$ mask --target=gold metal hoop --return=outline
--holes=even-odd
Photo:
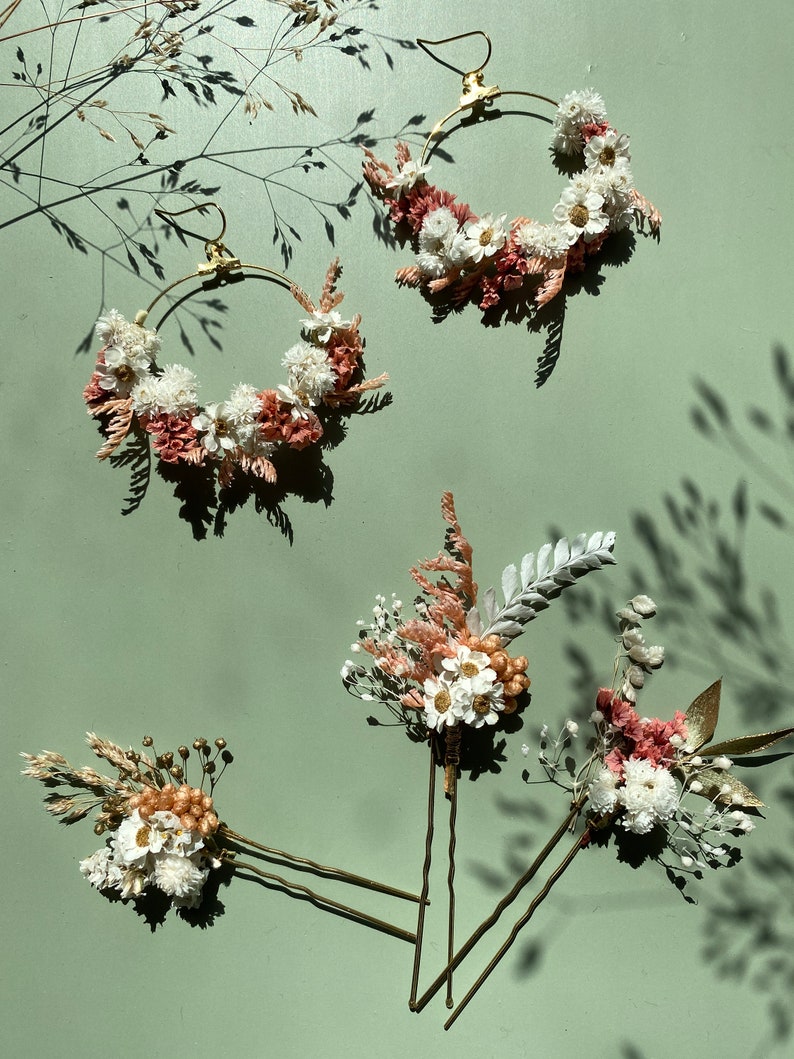
[[[206,261],[198,264],[195,271],[173,282],[157,294],[150,304],[136,315],[135,322],[140,325],[144,324],[154,306],[167,294],[176,287],[192,279],[215,277],[220,282],[230,273],[237,273],[243,270],[252,270],[264,273],[274,278],[291,290],[301,291],[300,286],[284,274],[267,266],[242,262],[230,252],[222,240],[226,232],[227,222],[225,212],[216,202],[208,202],[178,211],[169,211],[158,208],[154,210],[155,214],[168,223],[173,223],[170,219],[194,212],[203,212],[210,206],[218,211],[222,224],[221,231],[216,237],[205,239],[204,246]]]
[[[556,100],[541,94],[523,90],[503,90],[497,85],[485,86],[484,81],[484,69],[492,55],[492,44],[489,35],[479,29],[434,41],[417,37],[416,44],[436,62],[462,75],[463,92],[458,105],[435,124],[425,140],[419,160],[419,166],[423,165],[427,157],[432,142],[447,122],[464,111],[483,108],[494,100],[506,95],[528,97],[543,101],[556,108],[559,104]],[[477,68],[466,72],[462,71],[434,55],[428,46],[438,46],[473,36],[481,36],[486,42],[488,50],[484,62]]]

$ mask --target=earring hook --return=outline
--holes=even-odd
[[[205,238],[204,249],[208,264],[199,264],[198,273],[214,272],[220,274],[227,271],[240,268],[240,261],[230,253],[222,241],[227,228],[227,220],[224,210],[215,201],[205,203],[191,206],[179,211],[169,211],[158,208],[154,209],[155,214],[168,223],[172,223],[170,219],[194,212],[203,212],[209,207],[216,209],[220,216],[222,224],[220,233],[215,238]]]
[[[421,38],[416,39],[417,44],[428,56],[441,65],[458,73],[465,78],[470,76],[474,73],[482,72],[490,59],[492,52],[492,43],[488,34],[480,30],[466,32],[438,40],[432,40]],[[434,55],[427,45],[438,46],[474,36],[482,36],[486,42],[488,50],[484,61],[474,70],[466,72],[455,67]]]
[[[220,247],[227,228],[227,221],[225,213],[221,206],[213,201],[210,202],[194,205],[178,211],[170,211],[159,208],[155,208],[154,212],[157,216],[171,224],[169,218],[178,217],[189,213],[198,212],[202,213],[209,207],[216,209],[219,213],[222,225],[220,233],[213,238],[205,238],[205,247],[209,257],[209,247]]]

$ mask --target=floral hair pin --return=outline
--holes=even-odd
[[[436,766],[444,766],[444,791],[450,801],[450,850],[448,944],[450,961],[454,953],[454,855],[459,765],[475,747],[483,748],[488,733],[515,711],[529,684],[527,657],[512,654],[509,647],[530,620],[565,588],[589,572],[613,561],[614,533],[582,534],[570,542],[564,538],[524,557],[519,568],[512,564],[501,575],[505,604],[500,605],[493,587],[480,594],[473,579],[472,550],[457,520],[452,493],[442,495],[441,513],[448,527],[444,554],[423,561],[409,572],[421,591],[414,604],[416,617],[404,617],[402,601],[378,596],[373,612],[374,621],[362,629],[352,652],[372,656],[369,664],[347,660],[341,671],[344,686],[363,700],[383,702],[415,740],[429,743],[430,771],[428,794],[428,826],[410,1004],[416,1000],[429,881],[434,812]],[[448,978],[448,1006],[451,1006],[451,972]],[[440,574],[435,583],[426,574]]]
[[[434,125],[416,161],[405,142],[397,142],[396,171],[365,148],[364,176],[372,192],[389,208],[390,221],[409,230],[416,263],[397,270],[396,279],[402,285],[424,288],[434,295],[443,292],[456,305],[474,299],[483,311],[499,305],[504,293],[531,286],[535,306],[545,305],[560,292],[566,274],[582,271],[588,258],[600,252],[611,233],[647,221],[654,235],[659,231],[662,216],[634,187],[628,136],[619,132],[608,122],[603,98],[593,90],[569,92],[559,103],[536,93],[484,85],[483,70],[491,54],[491,40],[480,30],[437,41],[417,40],[418,45],[439,62],[425,45],[438,45],[476,35],[484,37],[489,47],[485,62],[476,70],[463,74],[463,93],[458,106]],[[575,171],[549,215],[537,219],[521,216],[507,224],[505,215],[492,211],[477,215],[468,204],[457,201],[456,195],[427,181],[432,141],[452,118],[466,111],[476,113],[505,95],[535,98],[556,108],[552,152],[566,156]]]
[[[47,811],[69,825],[96,813],[95,834],[105,837],[105,845],[80,862],[80,871],[91,885],[109,897],[140,902],[154,897],[179,910],[198,909],[210,874],[224,868],[243,877],[252,877],[310,898],[318,907],[341,913],[413,943],[415,934],[319,894],[301,884],[292,882],[240,858],[240,850],[247,850],[260,859],[276,859],[327,878],[337,879],[406,900],[417,901],[417,896],[359,875],[258,843],[233,830],[217,816],[215,789],[232,757],[223,738],[216,739],[213,747],[203,738],[196,739],[191,747],[179,746],[177,752],[155,753],[151,736],[142,740],[143,751],[127,750],[90,732],[86,741],[96,756],[115,769],[116,776],[104,776],[90,766],[75,768],[60,753],[21,754],[27,763],[23,773],[54,789],[46,798]],[[190,760],[201,776],[199,787],[189,784]]]
[[[99,319],[95,330],[101,345],[94,371],[83,395],[90,415],[99,420],[106,439],[96,456],[100,459],[111,457],[131,431],[151,436],[153,449],[162,463],[217,467],[218,484],[227,487],[238,470],[273,483],[277,473],[271,459],[280,447],[303,449],[321,439],[324,430],[317,412],[352,404],[364,393],[382,386],[388,375],[361,382],[363,342],[359,332],[360,315],[344,320],[337,308],[345,296],[334,289],[341,270],[337,259],[331,264],[317,305],[294,281],[266,266],[245,264],[229,254],[222,240],[227,224],[219,205],[208,203],[220,211],[224,226],[218,238],[205,242],[206,264],[166,288],[130,322],[114,309]],[[235,385],[225,400],[199,405],[197,376],[182,364],[157,365],[162,340],[156,330],[145,326],[152,308],[175,287],[196,277],[224,282],[231,276],[242,276],[245,269],[259,272],[286,286],[306,315],[300,322],[300,340],[282,356],[285,381],[270,390],[246,383]],[[167,218],[207,207],[202,206],[172,214],[159,210],[157,214]]]
[[[735,864],[740,854],[730,843],[755,830],[752,813],[764,804],[734,773],[734,757],[741,758],[765,750],[794,733],[794,726],[712,743],[718,719],[721,687],[719,679],[697,697],[684,713],[677,709],[670,721],[640,715],[635,704],[650,673],[664,663],[664,648],[646,645],[641,622],[653,616],[657,607],[648,596],[638,595],[619,612],[619,644],[612,687],[599,689],[589,721],[592,726],[588,755],[578,768],[571,761],[582,730],[577,722],[569,719],[555,738],[545,724],[541,730],[538,760],[548,779],[568,792],[571,810],[527,870],[449,961],[447,966],[414,1006],[420,1011],[539,870],[561,840],[583,816],[584,827],[496,953],[444,1025],[450,1027],[511,946],[515,938],[580,851],[611,836],[634,835],[641,844],[651,834],[662,839],[664,852],[657,857],[680,889],[687,874],[700,878],[705,871]]]

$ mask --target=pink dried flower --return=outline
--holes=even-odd
[[[139,421],[146,431],[153,436],[152,446],[162,460],[168,463],[176,463],[198,447],[198,434],[191,422],[192,414],[186,418],[163,413],[152,417],[141,416]]]
[[[588,123],[582,126],[581,131],[585,144],[594,136],[602,136],[610,129],[609,122],[605,121],[601,123]]]
[[[95,371],[83,391],[83,398],[86,404],[90,406],[99,402],[103,402],[113,396],[111,392],[100,387],[99,380],[101,377],[100,373]]]
[[[262,424],[262,433],[267,441],[284,441],[292,447],[299,450],[318,440],[323,434],[322,426],[315,413],[309,412],[303,417],[293,418],[291,403],[283,401],[276,390],[264,390],[256,396],[263,402],[259,420]]]
[[[349,330],[333,332],[326,346],[326,352],[337,378],[336,388],[337,392],[347,389],[351,383],[356,372],[360,367],[359,361],[362,351],[362,342],[357,330],[357,320],[352,320],[353,327]]]

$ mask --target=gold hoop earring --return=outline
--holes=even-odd
[[[156,456],[164,463],[214,467],[220,487],[228,485],[238,470],[272,483],[277,477],[271,458],[281,445],[300,450],[320,440],[324,431],[316,411],[354,402],[363,393],[382,386],[388,375],[362,382],[360,315],[344,321],[337,308],[345,296],[334,288],[341,269],[337,258],[330,264],[317,305],[292,279],[267,266],[245,263],[230,253],[223,241],[226,230],[226,215],[216,202],[175,212],[155,210],[163,220],[212,207],[221,215],[222,227],[218,236],[204,240],[206,261],[162,290],[131,322],[113,308],[96,322],[96,334],[102,344],[93,374],[83,394],[89,414],[98,420],[106,440],[96,455],[101,460],[112,455],[132,430],[149,433]],[[286,288],[308,316],[301,320],[300,340],[285,353],[282,360],[288,381],[269,390],[242,383],[234,387],[226,400],[200,405],[198,399],[198,379],[192,370],[181,364],[158,365],[156,359],[161,349],[161,338],[155,329],[144,326],[154,306],[175,287],[196,278],[221,284],[251,271],[265,275]]]
[[[432,59],[454,70],[428,48],[477,35],[485,39],[489,51],[480,67],[463,74],[463,92],[458,105],[434,125],[415,161],[406,142],[396,144],[397,171],[365,148],[364,176],[374,195],[383,201],[395,226],[407,225],[416,259],[414,264],[397,270],[396,279],[402,285],[423,288],[434,294],[445,293],[456,305],[474,300],[482,311],[498,306],[505,293],[534,285],[531,297],[537,307],[547,304],[560,291],[566,273],[580,271],[588,257],[599,253],[610,234],[634,224],[641,230],[646,220],[652,233],[658,235],[662,215],[634,188],[627,135],[619,133],[608,123],[603,99],[594,89],[567,93],[559,103],[549,97],[525,90],[503,90],[497,85],[485,85],[483,71],[493,50],[487,33],[477,30],[436,41],[420,39],[416,42]],[[507,95],[530,97],[554,106],[552,153],[570,156],[579,166],[551,212],[551,221],[537,221],[521,215],[506,225],[506,215],[489,212],[478,215],[452,192],[427,182],[428,162],[436,138],[453,118],[462,113],[482,114],[496,100]]]

